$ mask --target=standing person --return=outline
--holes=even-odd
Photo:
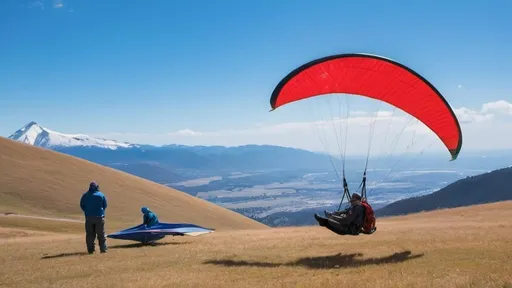
[[[80,206],[85,216],[85,220],[86,242],[88,253],[91,254],[95,252],[95,238],[97,237],[101,253],[105,253],[107,250],[104,226],[105,222],[105,211],[107,207],[107,200],[104,194],[99,191],[99,185],[95,182],[91,182],[88,191],[83,194],[80,201]]]

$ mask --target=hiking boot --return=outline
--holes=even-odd
[[[325,226],[325,222],[326,220],[327,219],[323,218],[317,214],[314,214],[315,219],[317,220],[320,226]]]

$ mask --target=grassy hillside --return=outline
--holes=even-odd
[[[141,206],[147,206],[157,213],[162,222],[188,222],[220,230],[231,229],[249,229],[266,228],[268,227],[244,216],[184,193],[117,170],[105,167],[77,158],[52,151],[27,145],[4,138],[0,138],[0,202],[0,213],[8,212],[31,215],[63,217],[77,219],[83,218],[78,201],[92,179],[100,184],[101,191],[105,193],[108,199],[107,218],[110,227],[123,227],[141,222],[142,218],[140,210]]]
[[[0,286],[24,288],[29,287],[233,287],[241,288],[266,287],[354,287],[390,287],[394,288],[411,287],[462,288],[483,287],[510,288],[512,284],[512,225],[509,220],[512,216],[512,201],[424,213],[378,220],[378,230],[374,235],[340,236],[320,227],[280,228],[262,230],[228,231],[197,237],[166,238],[157,245],[144,247],[128,242],[108,240],[110,248],[107,254],[86,255],[83,234],[68,234],[7,228],[0,229],[0,264],[6,263],[0,271]],[[60,221],[53,221],[56,226],[65,225]]]
[[[512,200],[512,168],[505,168],[459,180],[431,194],[410,198],[400,200],[392,203],[376,211],[377,216],[401,215],[423,211],[429,211],[442,208],[452,208],[480,204],[490,203],[499,201]]]

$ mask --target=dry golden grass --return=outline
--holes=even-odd
[[[16,228],[22,230],[41,231],[45,232],[68,233],[80,233],[84,230],[84,225],[83,221],[78,222],[65,221],[61,221],[57,222],[57,224],[55,220],[46,219],[30,218],[14,216],[8,216],[0,215],[0,227]]]
[[[82,220],[83,216],[79,206],[79,200],[91,180],[98,181],[102,191],[106,194],[109,204],[107,211],[107,219],[109,227],[118,229],[137,224],[143,220],[140,211],[141,206],[147,206],[157,213],[162,222],[188,222],[216,229],[220,231],[234,229],[269,229],[265,225],[224,208],[187,194],[126,173],[105,167],[77,158],[52,151],[27,145],[0,137],[0,213],[10,212],[29,215],[62,217]]]
[[[158,246],[140,247],[132,242],[108,240],[110,251],[106,254],[85,255],[84,234],[36,234],[44,232],[27,232],[35,235],[7,236],[18,240],[0,242],[0,287],[252,287],[463,287],[508,287],[512,281],[512,216],[512,201],[499,203],[417,214],[409,216],[378,219],[378,231],[373,235],[349,236],[339,236],[321,227],[309,227],[217,232],[197,237],[169,237],[162,240]],[[11,234],[22,233],[17,228]],[[64,224],[55,220],[55,226]]]

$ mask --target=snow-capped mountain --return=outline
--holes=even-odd
[[[114,150],[120,148],[133,148],[138,146],[133,144],[106,139],[92,137],[87,135],[79,134],[65,134],[53,131],[42,126],[34,122],[30,122],[12,134],[9,138],[18,141],[35,146],[46,148],[67,147],[93,147],[106,148]]]

